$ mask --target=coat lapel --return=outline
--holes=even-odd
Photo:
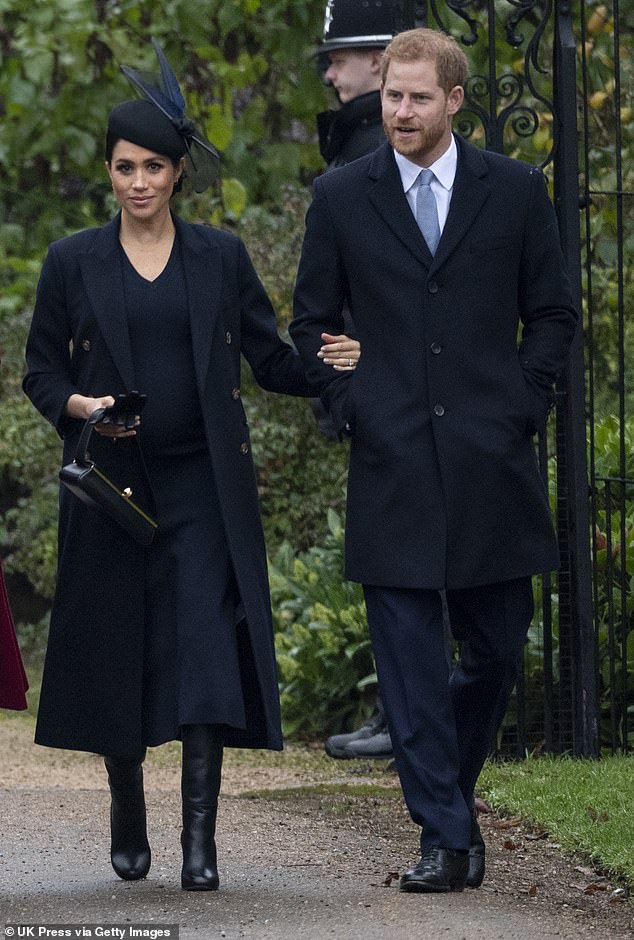
[[[368,196],[383,219],[409,251],[427,267],[431,266],[433,260],[423,236],[415,220],[404,193],[401,179],[391,146],[387,143],[376,152],[369,168],[369,176],[374,182]]]
[[[436,270],[449,257],[462,241],[473,224],[490,193],[490,188],[486,180],[488,169],[485,161],[479,151],[460,137],[456,137],[458,149],[458,159],[456,175],[448,215],[436,253],[433,266]]]
[[[120,217],[118,214],[112,221],[98,231],[97,236],[90,251],[80,258],[79,262],[85,289],[100,330],[115,365],[123,381],[125,389],[129,391],[135,387],[134,368],[127,322],[119,253],[118,238]]]
[[[203,399],[208,374],[213,334],[222,285],[222,259],[220,249],[203,235],[197,226],[188,224],[177,217],[173,217],[182,249],[181,253],[186,285],[191,327],[194,364],[199,392]]]
[[[119,254],[118,239],[120,218],[118,214],[109,224],[100,229],[91,250],[79,260],[85,288],[103,337],[126,389],[131,391],[135,386],[135,374],[127,321]],[[182,246],[182,258],[190,316],[194,362],[199,390],[203,393],[208,370],[213,331],[221,285],[221,258],[219,249],[205,238],[193,227],[174,216],[177,233]]]

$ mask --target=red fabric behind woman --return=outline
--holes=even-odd
[[[15,710],[23,710],[27,708],[26,698],[25,694],[28,688],[28,682],[22,661],[17,641],[13,619],[9,605],[3,574],[0,565],[0,707]]]

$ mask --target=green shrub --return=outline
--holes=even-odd
[[[286,541],[297,551],[303,551],[316,544],[320,544],[327,535],[327,509],[344,512],[348,446],[330,442],[319,432],[307,401],[268,394],[258,389],[244,403],[249,418],[251,439],[256,467],[263,523],[269,552],[273,552],[282,541]]]
[[[343,530],[340,517],[332,509],[328,513],[329,533],[323,546],[296,555],[287,543],[280,547],[270,563],[270,579],[276,639],[284,730],[286,734],[307,737],[323,737],[358,721],[369,714],[376,681],[361,586],[343,579]]]
[[[614,736],[631,747],[634,743],[634,510],[631,487],[616,481],[634,477],[634,417],[625,420],[622,433],[619,420],[612,414],[595,425],[594,444],[594,464],[596,491],[594,500],[595,512],[594,555],[596,574],[596,592],[595,599],[597,642],[599,661],[599,692],[601,707],[601,742],[610,747]],[[603,478],[613,478],[608,491]]]
[[[344,510],[348,447],[328,440],[318,429],[308,401],[264,392],[257,386],[246,367],[243,381],[244,401],[250,425],[253,450],[257,471],[262,514],[269,551],[274,551],[282,541],[288,541],[296,551],[307,550],[311,545],[321,544],[327,533],[326,512],[329,507],[340,513]],[[246,210],[236,230],[244,241],[276,311],[280,332],[284,334],[292,315],[292,299],[295,276],[304,230],[304,217],[310,196],[302,186],[285,186],[275,211],[252,207]]]

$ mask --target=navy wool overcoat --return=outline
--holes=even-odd
[[[392,149],[387,143],[372,154],[317,179],[309,212],[295,295],[295,315],[290,330],[311,379],[339,427],[351,433],[346,532],[346,571],[348,578],[379,587],[460,589],[526,576],[558,566],[558,553],[545,489],[537,464],[532,434],[543,425],[552,399],[552,383],[563,366],[578,321],[562,259],[556,218],[541,171],[515,160],[480,150],[458,138],[458,163],[449,212],[437,251],[432,258],[407,202]],[[324,332],[340,332],[342,307],[348,301],[363,354],[354,373],[333,374],[314,358]]]
[[[297,353],[278,337],[274,312],[240,239],[208,226],[187,224],[175,217],[185,275],[197,386],[230,555],[245,615],[262,711],[246,731],[227,731],[226,745],[277,748],[282,746],[278,692],[265,551],[247,423],[240,395],[241,353],[245,356],[259,384],[272,391],[305,396],[310,391]],[[36,735],[39,744],[135,758],[143,745],[141,712],[144,608],[144,550],[106,517],[86,507],[64,489],[60,495],[59,564]],[[64,440],[63,463],[72,461],[82,423],[64,416],[65,403],[73,392],[96,397],[135,389],[134,368],[127,327],[119,255],[119,216],[106,226],[82,232],[51,244],[41,275],[27,349],[27,372],[23,389]],[[93,433],[90,456],[114,479],[143,489],[139,448],[134,438],[113,443]]]

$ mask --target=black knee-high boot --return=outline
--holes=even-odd
[[[222,735],[213,725],[187,725],[182,727],[182,802],[183,824],[181,839],[183,858],[181,881],[182,888],[186,890],[217,890],[219,883],[216,854],[215,831],[223,752]]]
[[[142,761],[105,757],[104,762],[107,770],[111,797],[111,860],[113,868],[119,877],[126,880],[137,880],[145,877],[150,869],[151,859],[151,852],[147,837]]]

